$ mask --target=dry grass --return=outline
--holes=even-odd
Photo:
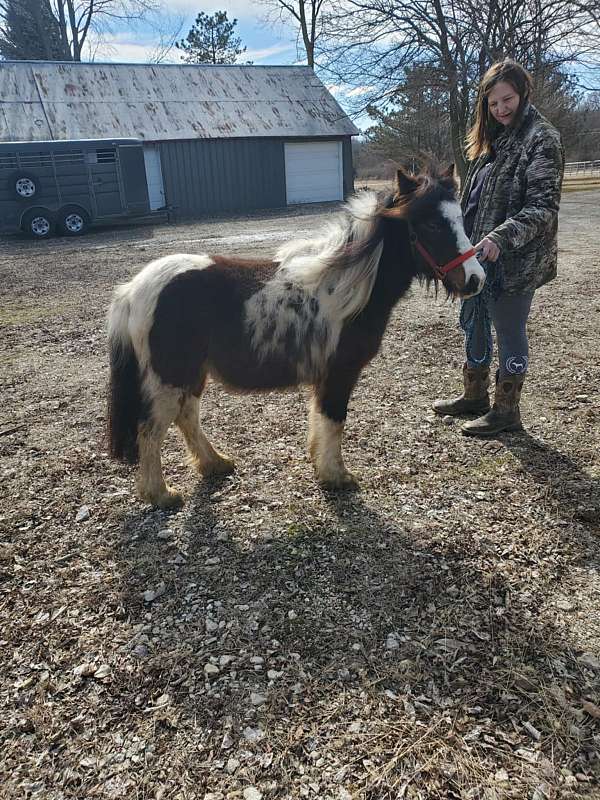
[[[570,193],[580,191],[585,191],[596,190],[600,188],[600,176],[574,176],[566,175],[563,184],[563,193]]]
[[[360,493],[335,495],[319,491],[304,453],[305,417],[303,393],[236,398],[210,385],[204,405],[205,426],[217,443],[237,456],[238,472],[218,484],[199,480],[184,463],[182,443],[173,432],[166,448],[165,471],[189,498],[183,510],[168,514],[137,503],[130,471],[108,461],[103,439],[106,362],[103,320],[112,285],[151,257],[205,237],[275,228],[313,227],[328,213],[103,234],[78,242],[3,242],[2,288],[12,308],[54,307],[51,316],[23,315],[4,321],[0,352],[5,369],[0,447],[5,501],[0,516],[0,664],[2,707],[0,798],[51,800],[125,797],[137,800],[329,799],[334,800],[509,800],[598,797],[600,685],[599,477],[598,326],[598,201],[587,193],[564,203],[561,239],[561,278],[537,294],[530,329],[534,359],[523,402],[528,433],[475,443],[429,413],[430,400],[457,388],[461,354],[455,307],[414,291],[394,316],[381,354],[362,378],[351,405],[345,447],[348,466],[363,478]]]
[[[567,194],[582,191],[596,190],[600,188],[600,176],[596,175],[566,175],[563,184],[563,193]],[[386,180],[372,179],[368,178],[364,179],[357,178],[355,181],[355,187],[357,191],[364,189],[368,189],[376,191],[392,191],[394,187],[394,180]]]

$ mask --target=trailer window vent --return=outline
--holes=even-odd
[[[65,151],[67,152],[57,153],[54,155],[54,159],[57,164],[80,164],[84,163],[84,155],[82,151]]]
[[[37,152],[39,153],[23,154],[23,153],[19,155],[19,166],[22,168],[31,168],[52,166],[53,161],[51,152]]]
[[[97,158],[97,163],[114,163],[116,160],[116,150],[113,148],[107,148],[105,149],[100,149],[96,150]]]
[[[0,155],[0,169],[17,169],[17,160],[15,155]]]

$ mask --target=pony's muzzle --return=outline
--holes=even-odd
[[[478,259],[474,258],[470,258],[463,266],[464,270],[465,282],[460,292],[461,296],[465,299],[479,294],[483,288],[486,278],[486,274],[484,269]]]

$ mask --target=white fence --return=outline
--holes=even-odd
[[[592,161],[570,162],[565,163],[565,175],[595,175],[600,173],[600,160],[596,160]]]

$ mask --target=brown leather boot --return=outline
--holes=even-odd
[[[469,436],[490,437],[505,431],[518,431],[523,429],[521,420],[519,403],[525,375],[512,375],[504,377],[500,380],[497,373],[496,380],[495,401],[489,412],[480,418],[464,423],[461,427],[461,432]]]
[[[470,367],[465,363],[463,370],[464,391],[461,396],[450,400],[436,400],[432,407],[437,414],[442,415],[459,416],[473,414],[483,414],[491,408],[488,394],[489,378],[489,367]]]

